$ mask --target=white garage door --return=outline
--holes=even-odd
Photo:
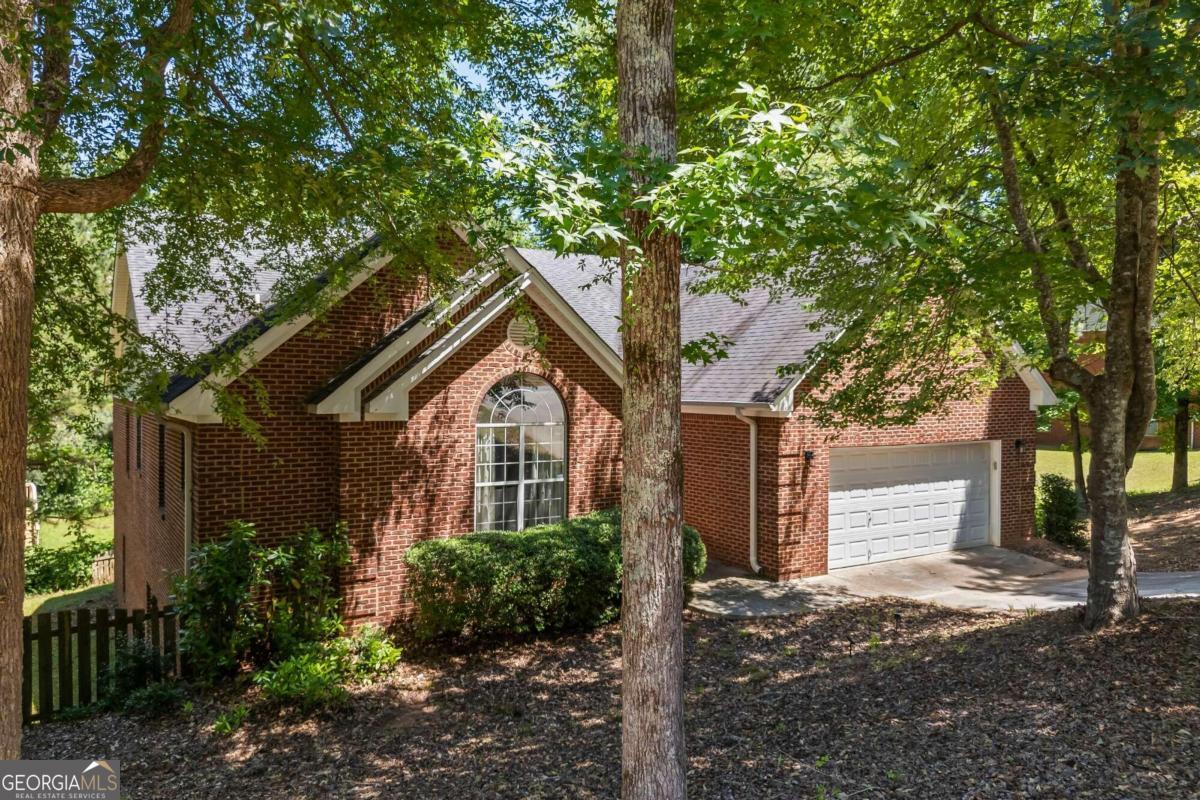
[[[860,448],[834,449],[831,453],[829,501],[829,569],[989,544],[990,444],[985,443],[901,448]]]

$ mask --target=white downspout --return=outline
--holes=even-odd
[[[747,415],[738,407],[735,411],[735,417],[748,425],[749,429],[749,560],[752,571],[757,574],[762,570],[758,560],[757,504],[757,421]]]

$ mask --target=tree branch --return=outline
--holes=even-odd
[[[1029,219],[1020,185],[1011,125],[1004,116],[998,101],[991,96],[989,104],[1001,157],[1002,180],[1011,217],[1023,247],[1032,257],[1032,270],[1039,312],[1051,351],[1051,375],[1083,391],[1090,390],[1096,378],[1081,366],[1070,354],[1071,337],[1068,325],[1059,318],[1055,307],[1053,287],[1044,268],[1044,249]]]
[[[1039,184],[1047,194],[1050,206],[1055,219],[1055,228],[1063,238],[1069,255],[1071,265],[1094,287],[1104,286],[1108,283],[1091,262],[1086,247],[1079,237],[1066,204],[1056,187],[1045,164],[1037,158],[1032,149],[1023,141],[1019,142],[1026,161]],[[1053,170],[1053,159],[1048,154],[1049,170]]]
[[[50,139],[58,127],[68,94],[70,78],[70,64],[73,47],[72,32],[75,16],[75,7],[72,0],[50,0],[41,7],[42,25],[39,40],[41,55],[41,67],[35,94],[35,113],[41,132],[41,141],[45,142]]]
[[[887,68],[898,65],[918,57],[934,49],[954,36],[971,21],[971,17],[964,17],[951,24],[946,30],[930,41],[913,47],[893,57],[881,60],[861,70],[846,72],[819,84],[799,87],[800,91],[821,91],[844,81],[869,77]]]
[[[298,44],[296,50],[301,62],[312,79],[317,89],[346,140],[348,145],[353,147],[355,139],[351,130],[342,114],[338,105],[321,76],[312,63],[306,51],[302,45]]]
[[[142,132],[137,146],[121,167],[107,174],[86,178],[44,179],[39,186],[42,213],[91,213],[107,210],[125,202],[137,192],[148,177],[161,150],[166,131],[163,110],[159,108],[153,111],[151,119]],[[164,95],[164,77],[166,69],[180,42],[191,29],[193,18],[193,0],[175,0],[170,15],[147,41],[143,64],[144,73],[142,89],[145,96],[161,102]]]
[[[1030,47],[1034,44],[1031,40],[1019,37],[1001,28],[993,22],[989,20],[980,12],[976,12],[971,15],[970,20],[981,29],[990,35],[1016,47],[1023,49]]]

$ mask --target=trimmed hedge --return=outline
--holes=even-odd
[[[612,621],[619,615],[621,587],[620,510],[612,509],[518,532],[477,532],[455,537],[418,542],[406,552],[409,592],[416,607],[415,624],[417,635],[423,638],[460,635],[491,636],[589,628]],[[687,588],[704,572],[707,553],[696,529],[684,525],[684,581]]]

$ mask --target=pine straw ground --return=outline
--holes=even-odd
[[[1200,798],[1200,601],[1148,602],[1148,613],[1130,627],[1098,635],[1084,633],[1074,611],[1040,615],[980,614],[885,598],[801,617],[750,622],[688,615],[686,694],[690,797],[696,798]],[[614,626],[590,634],[515,644],[405,664],[385,683],[358,690],[344,711],[312,717],[274,710],[233,690],[220,702],[198,700],[192,713],[151,722],[113,715],[38,726],[26,730],[26,758],[121,758],[125,793],[131,798],[213,798],[615,798],[619,782],[619,639]],[[210,732],[216,713],[239,701],[251,704],[250,719],[232,738]]]
[[[1130,497],[1132,516],[1130,523],[1130,532],[1133,539],[1138,569],[1145,571],[1200,571],[1200,486],[1181,493],[1158,493]]]

